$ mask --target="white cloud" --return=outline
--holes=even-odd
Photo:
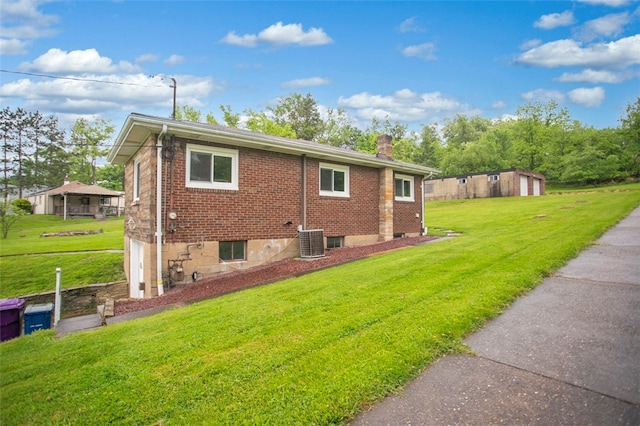
[[[185,61],[184,57],[176,54],[173,54],[163,62],[165,65],[172,66],[181,64]]]
[[[584,46],[573,40],[565,39],[547,43],[529,50],[518,57],[516,63],[545,67],[574,66],[597,67],[623,67],[640,63],[640,34],[607,43],[596,43]]]
[[[424,60],[436,60],[435,51],[436,49],[434,43],[423,43],[423,44],[405,47],[401,51],[404,56],[410,57],[414,56]]]
[[[281,85],[281,87],[289,89],[293,89],[326,85],[330,84],[330,80],[325,78],[319,77],[310,77],[312,78],[297,79],[291,80],[286,82]]]
[[[635,1],[633,0],[576,0],[579,2],[588,4],[593,5],[603,5],[607,6],[616,7],[623,6],[628,4],[632,1]]]
[[[526,92],[521,94],[521,98],[528,101],[536,101],[546,103],[550,101],[556,101],[560,103],[564,102],[565,96],[562,92],[554,90],[538,89],[532,91]]]
[[[527,40],[524,42],[519,46],[520,50],[529,50],[534,48],[543,43],[540,39],[530,39],[532,40]]]
[[[255,47],[259,44],[264,44],[280,46],[292,44],[302,46],[312,46],[329,44],[334,41],[320,28],[312,28],[305,32],[302,27],[302,24],[288,24],[284,25],[280,21],[256,34],[246,34],[242,36],[238,36],[234,31],[229,32],[221,41],[224,43],[244,47]]]
[[[418,24],[417,23],[416,17],[412,17],[403,21],[398,27],[398,31],[402,33],[411,32],[424,32],[425,30]]]
[[[150,109],[162,108],[170,114],[173,101],[173,91],[170,83],[158,78],[153,78],[140,73],[136,74],[112,74],[106,75],[88,74],[81,77],[71,77],[40,80],[21,79],[0,86],[0,97],[12,97],[24,99],[26,106],[43,112],[54,111],[58,114],[73,114],[77,116],[102,115],[115,111],[119,112],[142,111]],[[223,88],[212,79],[186,75],[176,76],[178,83],[177,99],[179,104],[187,104],[195,107],[204,106],[204,99]]]
[[[58,22],[59,18],[54,15],[45,15],[37,9],[45,1],[31,0],[4,0],[0,2],[0,14],[2,17],[0,28],[0,32],[5,39],[17,39],[23,42],[27,39],[33,39],[45,37],[55,34],[55,31],[50,28],[54,23]]]
[[[534,27],[538,28],[547,29],[547,30],[552,29],[559,27],[567,26],[571,25],[576,22],[572,11],[567,10],[561,13],[554,13],[546,15],[542,15],[538,20],[534,22]]]
[[[136,64],[150,63],[154,63],[158,61],[158,56],[154,54],[145,54],[138,56],[135,60]]]
[[[93,73],[106,74],[120,71],[129,72],[138,72],[138,67],[126,61],[122,61],[116,65],[110,58],[101,56],[96,49],[78,50],[67,52],[56,48],[52,48],[44,54],[37,58],[31,63],[24,63],[20,65],[20,69],[59,74],[78,73]]]
[[[28,53],[26,50],[27,42],[15,38],[11,39],[0,39],[0,55],[20,55]]]
[[[579,73],[564,73],[559,77],[553,80],[561,82],[577,82],[600,83],[620,83],[632,77],[621,73],[616,73],[604,70],[600,70],[586,69]]]
[[[507,107],[507,105],[504,101],[500,100],[499,100],[492,103],[492,108],[495,109],[502,109]]]
[[[605,97],[605,92],[603,88],[599,87],[592,88],[579,88],[568,92],[569,99],[574,103],[587,107],[597,107],[604,101]]]
[[[592,20],[588,21],[577,30],[576,33],[577,37],[584,41],[590,41],[601,36],[608,37],[614,37],[621,34],[626,24],[630,22],[630,17],[628,13],[624,12],[623,13],[611,14]]]
[[[374,117],[381,119],[387,118],[404,122],[417,122],[432,119],[441,119],[446,116],[456,113],[464,113],[477,116],[480,112],[476,110],[471,110],[468,106],[438,92],[426,93],[417,93],[407,89],[401,89],[389,95],[378,95],[364,92],[347,97],[339,97],[337,103],[339,107],[353,111],[358,120],[369,121]]]

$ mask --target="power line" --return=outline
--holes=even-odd
[[[0,69],[0,72],[12,74],[23,75],[56,79],[78,81],[94,82],[106,84],[110,84],[130,86],[147,87],[165,87],[161,85],[152,86],[143,84],[135,83],[130,83],[114,81],[102,80],[85,78],[77,77],[67,77],[36,73],[14,71],[8,70]]]

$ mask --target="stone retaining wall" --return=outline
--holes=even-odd
[[[81,315],[96,313],[97,306],[105,303],[106,298],[122,299],[129,297],[129,291],[127,281],[121,281],[119,282],[92,284],[87,286],[70,288],[61,290],[62,307],[61,312],[61,317],[71,317]],[[33,294],[19,297],[25,300],[25,307],[30,304],[49,303],[55,303],[55,291]]]

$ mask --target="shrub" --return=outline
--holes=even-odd
[[[17,209],[21,210],[26,214],[31,214],[32,210],[32,206],[30,202],[28,200],[24,199],[16,199],[12,201],[12,205]]]

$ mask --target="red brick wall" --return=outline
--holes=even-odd
[[[404,234],[411,233],[417,233],[421,232],[422,225],[421,192],[421,179],[418,177],[414,177],[414,202],[394,201],[394,213],[393,222],[394,234],[400,233]],[[415,217],[417,213],[419,217]]]
[[[167,241],[211,241],[263,239],[274,238],[294,238],[297,234],[297,226],[300,222],[301,158],[293,156],[244,148],[239,148],[239,191],[192,188],[186,188],[186,175],[185,164],[186,143],[180,142],[173,164],[173,182],[170,186],[173,194],[173,208],[168,209],[177,213],[176,232],[172,234],[167,234]],[[170,170],[163,177],[170,179]],[[292,225],[283,225],[288,221],[292,221]],[[226,144],[219,147],[231,148]]]
[[[293,238],[297,236],[297,226],[302,224],[302,159],[296,156],[239,147],[239,191],[186,188],[186,144],[194,142],[177,139],[173,162],[165,160],[163,170],[163,222],[167,242],[185,242]],[[325,236],[377,235],[379,231],[379,169],[350,165],[350,198],[319,196],[319,160],[308,157],[307,162],[307,229],[325,229]],[[155,152],[152,141],[140,150],[145,166],[141,172],[141,196],[139,205],[132,205],[133,160],[125,168],[125,184],[127,196],[127,214],[125,222],[132,218],[136,221],[136,229],[127,229],[127,235],[141,241],[153,242],[155,229]],[[421,214],[420,177],[414,177],[415,203],[394,202],[394,233],[419,233],[422,225],[421,217],[416,218],[416,213]],[[176,213],[174,232],[169,232],[167,214],[170,210]],[[220,143],[221,148],[234,148]],[[289,220],[293,224],[285,225]]]
[[[319,196],[319,161],[315,159],[308,159],[307,164],[307,229],[324,229],[325,236],[370,235],[377,235],[379,231],[379,170],[359,166],[349,165],[350,185],[350,198]]]

